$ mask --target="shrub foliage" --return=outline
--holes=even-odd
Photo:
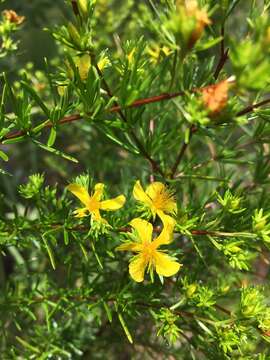
[[[20,5],[18,13],[3,2],[0,25],[2,74],[0,112],[0,287],[0,346],[2,359],[269,359],[270,317],[268,275],[269,271],[270,215],[269,191],[270,153],[270,98],[270,0],[246,0],[146,0],[69,0],[56,3],[59,24],[46,27],[46,36],[53,38],[58,50],[53,58],[45,58],[43,68],[39,69],[32,63],[22,64],[20,57],[24,50],[20,37],[29,22],[27,5]],[[51,1],[41,1],[38,6],[48,10],[47,19],[53,12]]]

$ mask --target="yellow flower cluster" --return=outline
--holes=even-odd
[[[139,181],[137,181],[133,189],[133,195],[136,200],[139,201],[143,208],[149,210],[154,220],[158,216],[164,225],[160,235],[152,240],[153,228],[152,224],[147,221],[140,218],[133,219],[130,224],[133,229],[131,236],[133,241],[126,242],[116,248],[119,251],[131,251],[137,254],[131,258],[129,269],[130,276],[137,282],[142,282],[144,279],[144,275],[146,268],[150,273],[152,278],[154,269],[160,276],[168,277],[177,273],[181,265],[163,251],[158,249],[160,246],[170,244],[173,238],[173,233],[176,222],[172,215],[177,214],[177,204],[171,191],[167,189],[165,185],[159,182],[153,182],[144,191]],[[126,199],[124,195],[120,195],[115,198],[107,200],[103,200],[104,184],[96,184],[92,195],[89,194],[85,187],[75,184],[71,184],[66,188],[71,191],[85,206],[74,211],[76,217],[82,217],[91,215],[93,220],[108,224],[106,220],[101,217],[100,210],[113,211],[120,209],[125,203]]]

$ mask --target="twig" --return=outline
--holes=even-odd
[[[127,108],[133,108],[138,107],[152,103],[158,102],[175,98],[181,96],[182,96],[186,93],[183,91],[179,91],[181,92],[171,93],[166,93],[151,97],[137,100],[131,104],[126,107]],[[120,110],[121,108],[119,105],[117,106],[115,106],[109,109],[109,112],[116,112]]]
[[[226,49],[226,50],[222,56],[221,57],[218,63],[214,74],[214,78],[217,79],[218,79],[218,77],[226,62],[228,58],[229,49]]]
[[[183,91],[170,94],[166,93],[151,97],[137,100],[125,108],[134,108],[142,106],[149,104],[172,99],[184,95]],[[11,132],[1,138],[0,144],[7,140],[12,139],[16,139],[23,136],[26,136],[28,133],[35,132],[35,129],[40,128],[41,124],[40,124],[35,127],[26,131],[23,130]],[[260,107],[270,103],[270,97],[260,102],[250,105],[240,111],[236,114],[237,117],[245,115]],[[58,125],[62,125],[73,122],[83,119],[83,115],[79,114],[73,114],[64,117],[58,121]],[[121,109],[126,109],[116,105],[105,111],[109,113],[113,113],[117,112]],[[46,128],[50,128],[54,126],[49,120],[45,121],[42,129]],[[198,91],[200,89],[193,89],[192,92]]]
[[[164,173],[158,164],[151,156],[147,151],[137,136],[135,132],[131,127],[129,130],[131,135],[141,154],[148,160],[151,165],[153,172],[157,172],[158,173],[164,178],[165,178],[165,174]],[[97,64],[95,64],[95,67],[102,81],[104,86],[107,93],[110,98],[113,98],[113,95],[111,91],[109,86],[104,78],[102,73]],[[121,108],[115,100],[114,103],[114,107],[118,109],[116,110],[119,114],[121,118],[124,123],[128,124],[128,121]]]
[[[270,98],[268,98],[262,101],[248,106],[240,111],[236,114],[237,117],[245,115],[260,107],[265,105],[269,103],[270,103]]]
[[[98,302],[101,300],[99,296],[77,295],[69,295],[67,294],[62,296],[60,295],[55,295],[39,296],[27,299],[17,299],[13,303],[11,299],[7,303],[3,302],[0,302],[0,306],[13,306],[28,305],[32,305],[45,302],[58,302],[63,300],[65,301],[69,300],[70,301],[85,303],[86,302]],[[160,309],[165,308],[170,309],[171,312],[178,316],[190,318],[199,319],[208,323],[214,324],[214,322],[210,319],[199,316],[198,317],[196,313],[183,310],[174,310],[170,308],[170,305],[164,304],[155,304],[153,303],[149,304],[139,301],[135,301],[134,305],[139,307]],[[231,315],[231,312],[219,305],[215,304],[215,307],[220,310],[229,315]],[[114,298],[103,299],[109,303],[113,303],[117,300]]]
[[[225,33],[224,24],[221,29],[221,34],[222,38],[220,50],[220,58],[215,71],[214,74],[214,78],[217,79],[226,62],[228,59],[229,48],[228,47],[225,51],[225,44],[224,39]]]
[[[198,229],[193,229],[188,232],[193,236],[208,236],[206,235],[217,237],[233,237],[237,236],[242,237],[251,238],[256,235],[252,233],[238,232],[231,232],[214,230]],[[89,227],[82,224],[77,225],[70,227],[68,227],[63,224],[59,223],[55,223],[48,226],[44,227],[44,231],[51,229],[59,230],[64,229],[68,231],[81,232],[89,232]],[[110,231],[120,233],[126,233],[131,231],[131,226],[125,226],[119,228],[113,229]],[[41,226],[33,224],[29,224],[29,229],[26,228],[22,231],[26,231],[34,228],[35,231],[42,232],[43,228]],[[162,226],[154,226],[152,230],[156,233],[160,233],[162,230]],[[185,236],[189,236],[187,232],[175,231],[173,233]],[[11,228],[6,231],[13,232],[13,228]]]
[[[215,304],[214,307],[219,310],[225,313],[230,316],[232,315],[231,311],[217,304]]]
[[[228,55],[229,49],[225,49],[224,41],[225,31],[224,24],[221,29],[221,34],[222,38],[220,50],[220,58],[215,71],[214,74],[214,78],[217,79],[228,58]],[[191,125],[189,130],[190,131],[189,140],[189,141],[184,143],[180,149],[174,164],[172,168],[170,177],[173,179],[177,170],[178,167],[182,159],[191,140],[192,136],[195,131],[197,131],[196,127],[193,125]]]
[[[151,97],[137,100],[131,104],[126,108],[134,108],[146,105],[152,103],[154,103],[174,98],[180,96],[184,95],[184,92],[176,92],[178,93],[166,94],[166,93]],[[65,117],[59,120],[58,125],[62,125],[68,123],[80,120],[84,117],[83,116],[79,114],[74,114]],[[12,132],[6,135],[1,139],[0,143],[6,140],[10,139],[14,139],[23,136],[27,135],[26,131],[20,130],[22,131],[18,131]],[[116,105],[105,111],[112,113],[119,112],[119,110],[124,109],[117,105]],[[48,120],[44,122],[44,127],[42,128],[50,128],[54,125]],[[40,124],[31,131],[35,131],[35,128],[39,128],[41,124]],[[31,133],[30,129],[28,132]]]
[[[192,137],[193,133],[194,133],[198,130],[197,129],[194,125],[191,125],[189,129],[189,137],[188,142],[184,142],[178,154],[175,162],[172,168],[170,177],[173,179],[177,170],[178,167],[184,155]]]

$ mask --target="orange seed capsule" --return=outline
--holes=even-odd
[[[24,16],[20,16],[13,10],[4,10],[2,13],[3,17],[11,23],[13,23],[19,25],[24,22],[25,18]]]
[[[202,96],[202,100],[205,107],[209,110],[210,114],[214,115],[220,113],[223,108],[227,105],[228,99],[229,82],[228,79],[226,79],[217,84],[211,85],[206,87],[201,90]]]

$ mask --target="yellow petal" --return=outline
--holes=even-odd
[[[152,203],[150,198],[147,195],[143,189],[141,185],[139,179],[135,184],[133,190],[133,195],[135,199],[144,203],[151,206]]]
[[[153,182],[148,186],[146,190],[146,194],[152,199],[154,199],[157,195],[158,194],[164,192],[165,190],[166,189],[164,184],[160,182]]]
[[[104,188],[104,184],[102,183],[97,183],[94,188],[94,190],[95,190],[93,195],[92,198],[97,201],[100,201],[103,195]]]
[[[73,212],[75,217],[81,218],[82,217],[88,216],[88,209],[86,208],[80,208],[78,209],[77,209]]]
[[[114,211],[112,210],[117,210],[122,207],[125,203],[126,199],[124,195],[119,195],[118,197],[108,200],[102,201],[100,204],[100,209],[104,210],[108,210]]]
[[[156,246],[156,248],[160,246],[161,245],[163,245],[171,243],[173,240],[173,233],[176,221],[170,217],[171,221],[164,225],[162,230],[158,237],[154,240],[154,242]]]
[[[101,222],[105,224],[108,224],[107,220],[105,220],[105,219],[101,217],[99,210],[95,210],[91,212],[91,213],[93,220]]]
[[[101,71],[105,68],[110,64],[110,59],[109,61],[108,57],[104,56],[106,57],[103,57],[103,58],[99,60],[98,65],[98,66]]]
[[[152,224],[148,222],[145,220],[138,218],[134,218],[130,223],[130,224],[136,231],[139,237],[138,241],[150,243],[152,240],[152,236],[153,228]]]
[[[137,282],[142,282],[144,279],[144,274],[147,263],[143,257],[139,255],[139,256],[134,257],[134,259],[132,259],[129,265],[129,271],[131,278]]]
[[[169,256],[168,255],[158,251],[156,251],[155,256],[155,264],[156,272],[160,275],[167,277],[171,276],[177,273],[182,265],[175,261]]]
[[[157,214],[160,218],[165,228],[166,226],[170,229],[172,229],[174,228],[176,224],[176,220],[170,216],[165,214],[164,211],[158,210],[157,209]]]
[[[170,216],[163,213],[165,212],[159,211],[157,213],[159,217],[160,217],[163,224],[163,229],[159,236],[154,241],[160,244],[157,246],[164,244],[170,244],[173,239],[173,233],[176,223],[175,219],[174,219]]]
[[[118,251],[140,251],[142,249],[142,245],[135,242],[127,242],[122,244],[115,249]]]
[[[129,64],[132,64],[134,58],[134,54],[136,50],[136,48],[133,48],[129,54],[128,53],[127,57]]]
[[[90,197],[86,188],[77,184],[71,184],[67,186],[67,190],[68,190],[74,194],[84,205],[88,206],[88,205],[90,198]]]

